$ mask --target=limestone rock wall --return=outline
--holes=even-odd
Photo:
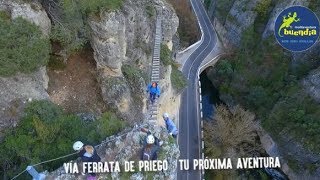
[[[124,118],[130,121],[138,121],[144,119],[143,114],[145,111],[145,90],[151,70],[152,52],[154,40],[155,22],[158,10],[162,12],[163,34],[163,39],[165,43],[170,43],[174,34],[175,34],[178,26],[178,19],[172,7],[164,1],[154,0],[144,0],[138,1],[130,0],[126,0],[123,6],[120,10],[109,12],[101,12],[99,19],[92,19],[88,22],[92,30],[91,42],[94,52],[95,58],[99,72],[100,82],[103,97],[108,106],[117,111]],[[134,84],[129,82],[123,75],[122,68],[126,64],[141,69],[144,73],[146,77],[138,79]]]

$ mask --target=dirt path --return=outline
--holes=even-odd
[[[49,80],[48,94],[53,102],[59,105],[68,112],[73,113],[89,113],[87,112],[98,114],[105,112],[106,108],[101,95],[101,90],[98,84],[97,79],[96,67],[94,58],[91,50],[85,50],[77,54],[72,55],[68,60],[66,66],[63,70],[48,70]]]

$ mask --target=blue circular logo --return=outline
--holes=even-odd
[[[275,22],[275,36],[280,45],[286,49],[297,52],[306,50],[316,43],[319,36],[319,21],[317,17],[314,12],[307,8],[302,6],[292,6],[282,11],[278,16]]]

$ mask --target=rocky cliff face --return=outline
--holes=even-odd
[[[239,46],[242,34],[247,28],[253,25],[258,13],[254,11],[257,4],[263,0],[236,0],[234,1],[229,1],[230,6],[220,7],[224,9],[219,11],[224,11],[228,13],[223,14],[214,12],[218,10],[216,4],[212,0],[208,12],[209,10],[209,16],[211,16],[212,21],[215,28],[218,34],[222,41],[221,41],[225,47]],[[217,2],[222,4],[224,2]],[[224,16],[226,17],[219,17]]]
[[[155,179],[161,180],[168,179],[175,179],[176,173],[177,160],[179,156],[179,149],[174,139],[169,140],[168,134],[164,128],[154,128],[150,127],[150,130],[155,133],[153,134],[157,137],[164,142],[158,155],[158,160],[166,160],[168,163],[168,169],[164,171],[152,172],[140,172],[137,170],[134,172],[124,172],[123,169],[125,161],[135,161],[135,166],[137,169],[142,146],[141,143],[145,138],[146,134],[139,131],[139,128],[131,130],[127,130],[128,133],[121,137],[113,136],[106,139],[101,145],[96,148],[102,162],[116,161],[120,163],[120,166],[122,170],[121,172],[102,173],[98,175],[99,180],[100,179]],[[62,167],[57,170],[50,173],[46,172],[47,176],[46,179],[51,180],[81,180],[87,178],[80,174],[66,174],[63,167]],[[113,141],[109,141],[115,138],[117,139]]]
[[[152,52],[155,28],[156,10],[161,10],[163,7],[163,38],[165,42],[170,42],[177,29],[178,23],[178,19],[171,6],[162,1],[154,0],[144,0],[140,1],[126,0],[121,10],[110,12],[101,12],[99,19],[91,19],[89,23],[92,30],[92,34],[91,43],[94,50],[95,59],[100,73],[100,82],[104,101],[112,108],[118,111],[122,117],[130,121],[135,121],[143,119],[143,112],[145,112],[145,107],[144,100],[145,96],[144,91],[149,76],[152,57]],[[135,82],[130,82],[130,79],[126,79],[122,67],[127,64],[134,68],[141,69],[146,77],[136,77]]]
[[[4,0],[0,0],[0,10],[3,10],[8,12],[11,14],[11,18],[15,19],[13,18],[21,17],[35,24],[40,27],[41,30],[45,36],[49,36],[51,28],[51,24],[50,20],[41,5],[41,4],[35,1],[28,3],[22,3],[24,2],[18,0],[12,1]]]
[[[0,133],[4,129],[11,126],[15,126],[17,122],[21,115],[22,110],[26,101],[30,101],[34,99],[46,99],[49,97],[46,91],[48,84],[48,77],[44,66],[37,71],[33,73],[29,74],[18,74],[12,77],[0,77]],[[45,11],[42,9],[40,4],[35,2],[30,4],[23,3],[19,3],[12,1],[0,0],[0,11],[6,11],[10,14],[12,19],[19,17],[21,17],[39,26],[45,36],[48,36],[50,32],[51,24],[50,20],[47,15]]]
[[[303,80],[303,84],[305,88],[305,89],[311,97],[313,97],[316,101],[320,103],[320,68],[319,68],[315,70],[314,70]]]

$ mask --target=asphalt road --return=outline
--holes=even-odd
[[[189,57],[184,65],[182,69],[183,74],[188,78],[188,87],[184,91],[182,95],[179,116],[179,135],[178,139],[180,150],[180,159],[189,159],[189,163],[190,171],[180,171],[178,168],[178,180],[194,180],[201,179],[201,171],[197,170],[193,170],[193,159],[201,159],[200,151],[201,153],[200,118],[198,83],[198,70],[202,62],[208,55],[212,50],[216,43],[216,35],[209,18],[202,3],[198,0],[190,0],[194,11],[196,15],[203,34],[203,39],[200,45]]]

